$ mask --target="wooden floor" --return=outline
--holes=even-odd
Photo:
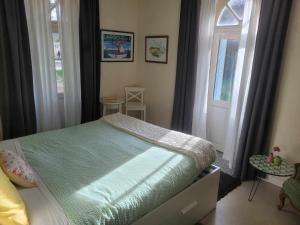
[[[251,188],[252,182],[245,182],[218,202],[217,208],[200,222],[204,225],[273,225],[300,225],[300,217],[292,208],[288,201],[287,201],[283,211],[277,211],[277,204],[279,203],[278,196],[280,189],[276,186],[266,182],[262,182],[252,202],[248,202],[247,199]]]

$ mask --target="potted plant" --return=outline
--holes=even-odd
[[[282,158],[278,155],[281,151],[281,150],[278,146],[274,146],[276,147],[273,147],[271,152],[267,158],[267,162],[276,166],[280,166],[282,162]]]

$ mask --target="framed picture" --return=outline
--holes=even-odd
[[[117,31],[109,30],[101,30],[101,61],[104,62],[133,62],[134,60],[134,33],[132,32]]]
[[[167,64],[168,60],[168,36],[146,36],[145,39],[145,60],[146,62],[159,63]]]

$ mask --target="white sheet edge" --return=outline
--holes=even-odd
[[[37,187],[42,195],[47,201],[48,206],[47,209],[48,209],[51,216],[51,224],[54,225],[70,225],[69,221],[65,215],[63,210],[59,204],[47,188],[45,184],[42,181],[37,173],[31,168],[35,175]],[[11,139],[13,140],[9,140],[1,142],[0,143],[0,149],[8,149],[14,151],[18,154],[30,165],[26,159],[21,148],[21,146],[18,140],[16,139]]]

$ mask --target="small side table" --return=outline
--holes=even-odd
[[[276,166],[272,164],[267,162],[267,156],[265,155],[252,155],[254,156],[250,157],[249,162],[254,168],[263,173],[275,176],[279,176],[284,177],[293,175],[294,171],[294,164],[285,160],[282,160],[282,162],[280,166]],[[248,199],[248,201],[252,201],[253,198],[257,190],[261,180],[256,177],[253,183]]]
[[[116,111],[122,113],[122,106],[124,102],[125,102],[123,98],[115,97],[117,98],[108,98],[110,99],[101,98],[100,102],[102,103],[103,107],[103,116],[107,115],[108,108],[109,109],[113,109],[118,110]]]

